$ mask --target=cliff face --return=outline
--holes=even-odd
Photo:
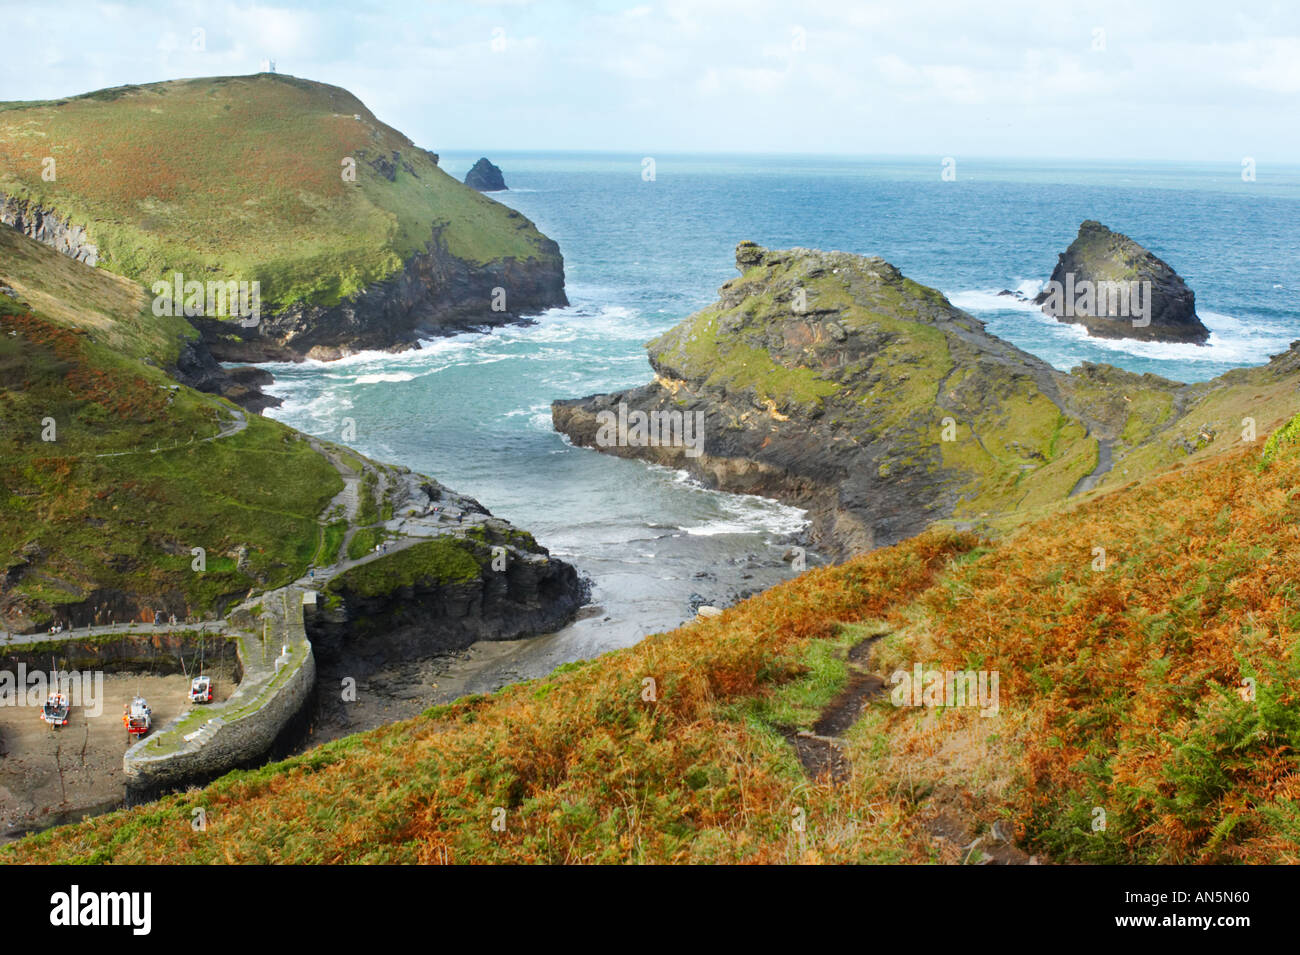
[[[525,260],[507,256],[478,265],[450,253],[438,227],[423,252],[414,253],[397,276],[377,283],[338,304],[329,307],[300,302],[277,314],[265,315],[254,328],[220,318],[192,317],[189,321],[202,333],[207,350],[215,361],[332,360],[359,350],[403,350],[423,337],[511,323],[549,308],[567,306],[563,259],[557,243],[541,236],[537,256]],[[86,230],[53,209],[0,193],[0,222],[81,262],[95,267],[100,257]],[[240,402],[240,391],[228,392],[218,370],[208,367],[208,357],[194,354],[178,367],[183,383],[225,395],[258,412],[277,401],[258,394],[248,402]],[[506,209],[501,214],[522,229],[532,224],[516,211]],[[203,375],[193,377],[202,363]]]
[[[1216,451],[1231,443],[1247,414],[1263,428],[1293,406],[1297,376],[1286,362],[1192,386],[1093,364],[1066,374],[986,332],[981,322],[951,305],[941,293],[911,281],[882,259],[799,249],[772,251],[744,242],[736,249],[740,276],[721,287],[718,301],[647,345],[656,380],[638,389],[553,403],[553,425],[578,445],[686,470],[712,488],[772,497],[809,509],[812,542],[836,558],[898,541],[943,518],[967,527],[1040,510],[1105,484],[1134,479],[1215,445]]]
[[[73,225],[70,220],[61,219],[54,210],[46,208],[35,202],[10,196],[0,193],[0,223],[11,227],[33,239],[39,241],[76,260],[91,266],[98,264],[99,249],[89,241],[84,227]]]
[[[1194,293],[1168,264],[1131,239],[1091,219],[1081,223],[1078,235],[1059,259],[1046,288],[1033,301],[1060,321],[1083,325],[1092,336],[1156,341],[1205,343],[1210,333],[1196,315]]]
[[[253,329],[235,323],[198,317],[190,320],[201,331],[212,354],[220,361],[294,360],[305,357],[330,361],[361,349],[409,349],[423,336],[448,334],[479,327],[497,326],[518,321],[525,315],[568,304],[564,289],[563,259],[556,242],[546,238],[542,243],[543,254],[532,260],[507,258],[477,265],[452,255],[436,233],[424,252],[414,255],[396,278],[378,283],[336,306],[296,305],[281,313],[267,316]],[[511,209],[508,216],[526,221]],[[494,300],[504,308],[494,309]]]

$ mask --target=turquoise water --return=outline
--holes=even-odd
[[[541,315],[535,325],[436,340],[418,352],[358,355],[339,362],[270,366],[286,405],[270,414],[310,433],[339,438],[342,417],[355,418],[360,451],[427,472],[523,527],[594,578],[600,611],[548,645],[548,664],[621,645],[689,618],[691,597],[722,602],[790,575],[780,556],[802,523],[799,512],[777,504],[701,490],[676,473],[572,448],[550,429],[551,400],[643,384],[651,377],[642,344],[713,299],[718,285],[735,275],[733,249],[742,238],[773,247],[806,246],[878,254],[985,320],[990,330],[1064,369],[1088,359],[1183,380],[1204,380],[1235,366],[1258,363],[1299,337],[1300,168],[1259,168],[1257,182],[1243,182],[1237,165],[957,162],[956,182],[941,181],[939,160],[655,156],[655,181],[642,179],[642,156],[495,154],[511,189],[497,198],[532,218],[563,249],[571,308]],[[1003,288],[1035,291],[1086,217],[1131,235],[1174,266],[1196,293],[1198,312],[1213,334],[1207,346],[1101,342],[995,294]],[[461,178],[478,154],[443,153],[442,167]]]

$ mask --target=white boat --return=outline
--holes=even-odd
[[[212,701],[213,695],[212,682],[210,677],[205,675],[201,675],[192,679],[190,690],[190,703],[208,703]]]
[[[70,707],[68,697],[64,694],[56,691],[49,694],[47,700],[41,710],[41,719],[51,726],[63,726],[68,724]]]
[[[137,696],[128,704],[124,707],[123,722],[129,736],[143,736],[150,730],[152,717],[151,710],[144,698]]]

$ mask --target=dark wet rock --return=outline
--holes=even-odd
[[[169,371],[178,382],[200,391],[220,395],[254,413],[260,413],[267,408],[279,406],[283,402],[280,398],[264,394],[260,389],[274,381],[273,376],[264,370],[249,367],[223,368],[214,357],[203,338],[183,342],[179,350],[176,363]]]
[[[479,159],[468,172],[464,181],[466,185],[481,192],[506,191],[507,187],[501,170],[485,157]]]
[[[1129,237],[1113,231],[1093,219],[1082,222],[1077,237],[1060,257],[1047,286],[1033,301],[1062,322],[1082,325],[1091,336],[1169,342],[1205,343],[1210,333],[1196,314],[1194,293],[1169,265]]]

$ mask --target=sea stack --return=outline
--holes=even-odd
[[[507,187],[500,169],[484,156],[477,161],[467,174],[464,181],[466,185],[481,192],[506,191]]]
[[[1091,219],[1082,222],[1077,237],[1060,257],[1046,287],[1034,300],[1045,312],[1063,322],[1083,325],[1090,336],[1168,342],[1204,344],[1210,333],[1195,313],[1194,294],[1181,277],[1165,262],[1127,236],[1120,234]]]

